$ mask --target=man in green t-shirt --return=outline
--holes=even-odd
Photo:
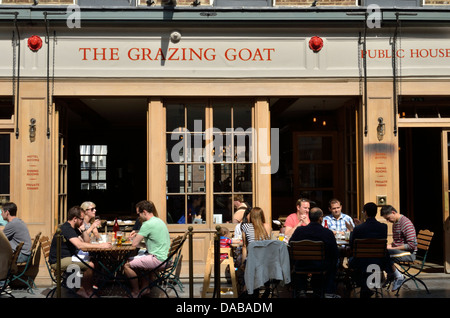
[[[144,247],[148,250],[145,255],[132,258],[125,264],[124,271],[128,278],[137,277],[136,270],[152,270],[161,264],[167,258],[170,245],[170,238],[168,229],[165,223],[158,216],[157,210],[152,202],[143,200],[136,204],[136,210],[139,216],[142,225],[138,233],[132,232],[130,236],[133,247]],[[137,279],[130,279],[133,297],[137,297],[139,293],[139,283]],[[144,245],[142,244],[142,240],[144,240]]]

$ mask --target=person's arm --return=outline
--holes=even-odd
[[[132,246],[135,247],[144,247],[144,243],[143,245],[142,241],[144,237],[142,235],[134,233],[134,234],[132,237],[130,234],[130,239],[132,239]]]
[[[82,249],[91,247],[102,248],[107,248],[111,247],[111,243],[108,243],[92,244],[84,241],[78,237],[73,237],[68,240],[78,249]]]

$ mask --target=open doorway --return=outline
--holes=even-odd
[[[343,203],[343,212],[352,216],[356,217],[358,212],[358,173],[357,169],[358,155],[357,143],[359,98],[344,96],[306,97],[272,99],[270,108],[271,114],[271,128],[279,128],[279,169],[272,177],[272,215],[274,220],[287,215],[296,211],[295,203],[301,196],[311,200],[327,214],[329,199],[338,198]]]
[[[83,98],[81,99],[65,99],[63,103],[67,110],[67,136],[64,147],[68,147],[68,172],[67,201],[68,207],[79,205],[85,201],[93,201],[97,207],[97,213],[103,218],[117,218],[135,217],[135,204],[139,201],[147,198],[147,112],[148,104],[146,98]]]
[[[400,178],[400,212],[410,218],[414,225],[417,231],[424,229],[428,229],[434,233],[433,240],[427,257],[429,261],[442,264],[443,260],[443,236],[442,215],[443,211],[442,200],[442,176],[441,153],[441,128],[403,128],[399,130],[399,156]]]

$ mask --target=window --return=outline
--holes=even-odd
[[[81,190],[107,190],[107,169],[107,145],[80,145],[81,179]]]
[[[209,222],[220,223],[231,222],[233,211],[233,196],[240,194],[251,206],[253,195],[253,165],[251,161],[252,123],[252,105],[248,103],[224,103],[206,102],[202,104],[171,103],[166,105],[166,183],[168,223],[205,223]],[[206,207],[211,207],[207,215]]]
[[[9,202],[10,196],[10,173],[11,169],[10,164],[10,150],[11,144],[10,142],[11,134],[7,133],[0,133],[0,177],[1,175],[0,182],[0,205],[5,204],[3,203]]]

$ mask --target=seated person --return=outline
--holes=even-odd
[[[308,240],[324,242],[325,248],[325,263],[317,263],[314,261],[297,261],[295,267],[300,270],[307,269],[316,270],[321,268],[327,270],[325,277],[325,298],[341,298],[336,293],[336,287],[335,280],[338,264],[339,252],[335,237],[332,231],[322,226],[323,212],[320,208],[315,207],[310,210],[309,216],[310,222],[307,226],[298,226],[290,238],[290,242],[295,241]],[[300,289],[306,290],[306,276],[305,279],[299,281]]]
[[[111,243],[91,244],[88,233],[82,233],[79,229],[84,220],[84,211],[79,206],[75,206],[69,209],[66,222],[60,226],[61,234],[64,238],[61,243],[61,270],[64,271],[72,264],[76,264],[83,273],[81,281],[81,287],[76,293],[82,297],[87,298],[91,296],[93,292],[92,278],[94,265],[92,262],[86,262],[86,264],[77,259],[77,255],[80,249],[87,247],[106,248],[111,247]],[[54,236],[51,245],[49,257],[49,262],[53,270],[56,270],[57,256],[57,247],[56,236]]]
[[[136,210],[140,217],[141,221],[141,226],[138,233],[134,232],[129,236],[132,241],[132,246],[137,247],[147,247],[147,254],[143,256],[130,258],[124,266],[124,270],[127,277],[130,278],[131,290],[132,297],[138,297],[140,290],[146,286],[143,286],[144,280],[141,281],[141,286],[139,286],[139,281],[137,278],[137,271],[148,271],[157,267],[166,260],[170,246],[170,238],[168,229],[165,223],[158,216],[157,210],[152,202],[148,201],[141,201],[136,204]],[[142,245],[142,240],[144,240],[145,245]]]
[[[285,227],[284,232],[285,236],[290,237],[298,227],[308,225],[310,222],[309,216],[309,212],[311,204],[309,200],[301,198],[297,200],[296,207],[296,212],[290,214],[286,219],[284,226]]]
[[[354,228],[350,235],[350,239],[349,244],[350,248],[353,248],[355,239],[364,239],[368,238],[377,239],[387,239],[387,225],[376,220],[377,210],[377,205],[372,202],[366,203],[363,208],[363,213],[366,217],[365,222],[358,225]],[[369,289],[366,283],[366,278],[368,277],[367,268],[370,264],[376,264],[380,266],[380,270],[385,270],[389,260],[388,254],[384,260],[367,258],[363,259],[358,259],[350,258],[349,263],[349,267],[359,271],[357,273],[357,280],[361,287],[361,291],[360,298],[370,297],[372,293]]]
[[[22,220],[17,217],[17,205],[12,202],[8,202],[3,205],[1,214],[3,219],[7,221],[7,223],[4,228],[3,231],[10,243],[12,250],[15,251],[18,244],[25,242],[18,257],[17,262],[18,263],[26,262],[31,254],[32,243],[29,231],[26,225]]]

